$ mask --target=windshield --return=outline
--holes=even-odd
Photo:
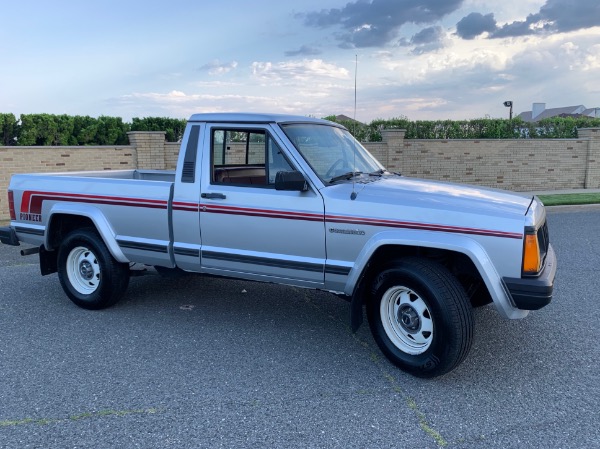
[[[384,168],[347,130],[333,126],[313,124],[289,124],[281,126],[285,133],[322,181],[326,184],[334,182],[340,179],[348,179],[357,174],[365,173],[367,174],[384,172]]]

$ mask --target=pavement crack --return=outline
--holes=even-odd
[[[342,323],[348,330],[351,334],[353,339],[362,347],[369,352],[369,356],[373,364],[378,367],[386,381],[391,385],[393,391],[402,397],[406,405],[413,413],[417,420],[422,431],[427,435],[434,440],[438,447],[445,447],[450,443],[430,424],[424,412],[421,411],[416,401],[407,394],[400,386],[396,378],[385,368],[381,359],[381,353],[371,345],[352,332],[349,324],[326,313],[326,311],[313,301],[306,290],[296,289],[297,293],[303,296],[305,302],[315,309],[325,314],[330,319]]]

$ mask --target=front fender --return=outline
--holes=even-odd
[[[129,262],[121,250],[116,240],[116,235],[109,222],[101,211],[96,207],[89,205],[77,203],[58,203],[53,205],[48,215],[48,224],[46,229],[44,245],[47,250],[51,250],[50,237],[52,235],[53,217],[59,214],[64,215],[77,216],[89,218],[93,223],[112,256],[119,262],[124,263]]]
[[[486,251],[480,243],[470,237],[463,235],[414,230],[404,230],[400,232],[391,230],[375,234],[365,245],[359,254],[355,263],[349,274],[344,290],[345,294],[353,297],[352,314],[357,308],[355,302],[361,300],[357,296],[356,291],[361,276],[376,250],[381,247],[387,245],[406,246],[441,249],[464,254],[471,259],[482,278],[498,311],[503,317],[511,319],[518,319],[526,317],[529,311],[517,309],[513,304],[500,275]]]

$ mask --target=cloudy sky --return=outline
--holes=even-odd
[[[353,115],[356,58],[357,63],[357,119],[364,121],[402,116],[412,119],[465,119],[509,116],[503,101],[513,100],[516,114],[531,109],[532,102],[544,102],[550,107],[577,105],[600,108],[600,2],[596,0],[310,0],[287,2],[271,0],[169,1],[104,0],[100,2],[56,0],[2,1],[0,35],[0,112],[120,116],[129,121],[132,117],[161,116],[184,118],[195,112],[228,111],[282,112],[321,117],[332,114]]]

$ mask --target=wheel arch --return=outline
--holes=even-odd
[[[53,206],[49,213],[48,224],[46,229],[44,247],[49,251],[56,249],[64,237],[74,230],[86,227],[93,227],[98,233],[111,254],[118,262],[125,263],[130,261],[125,256],[117,243],[114,232],[110,224],[102,212],[98,208],[91,206],[78,204],[74,205],[61,203]]]
[[[406,257],[421,257],[438,261],[457,277],[469,295],[473,305],[482,305],[475,302],[476,294],[488,295],[481,303],[493,302],[500,313],[507,318],[523,318],[528,312],[515,308],[503,284],[500,276],[484,248],[475,240],[467,236],[454,234],[450,235],[428,232],[411,231],[402,235],[392,232],[385,232],[375,236],[365,245],[349,275],[345,288],[344,293],[351,297],[351,327],[355,332],[362,322],[362,307],[368,298],[368,288],[379,271],[395,259]],[[473,285],[468,285],[469,279],[482,286],[479,292],[473,291]]]

